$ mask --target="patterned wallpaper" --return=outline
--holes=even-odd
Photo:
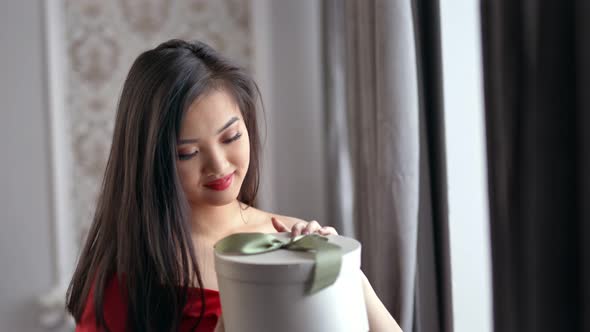
[[[74,222],[78,228],[76,232],[79,239],[83,239],[90,224],[110,147],[118,98],[126,75],[134,59],[143,51],[171,38],[198,39],[209,44],[244,67],[251,68],[250,0],[65,0],[65,23],[67,52],[68,56],[66,111],[70,131],[67,135],[71,145],[73,161],[73,186],[71,194]]]

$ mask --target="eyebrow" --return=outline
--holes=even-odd
[[[237,117],[232,117],[224,126],[219,129],[218,129],[216,134],[219,134],[225,130],[229,127],[234,123],[238,121],[240,119]],[[194,138],[196,139],[180,139],[178,142],[179,145],[198,142],[198,139]]]

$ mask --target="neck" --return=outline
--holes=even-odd
[[[213,206],[209,205],[205,206],[191,206],[191,224],[193,236],[212,238],[217,239],[230,233],[236,228],[244,224],[245,218],[243,208],[245,205],[237,200],[229,204],[222,206]]]

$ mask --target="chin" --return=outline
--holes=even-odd
[[[239,188],[239,186],[235,186],[235,182],[231,187],[223,191],[216,192],[212,190],[206,189],[198,201],[199,205],[220,206],[224,206],[235,202],[239,194],[239,190],[235,189],[236,187]]]
[[[232,203],[236,201],[237,197],[237,195],[223,195],[226,197],[222,197],[214,198],[212,197],[205,200],[203,200],[204,205],[217,206],[224,206]]]

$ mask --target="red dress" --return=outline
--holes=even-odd
[[[105,288],[104,303],[104,318],[111,332],[122,332],[126,330],[126,321],[127,303],[121,294],[118,278],[113,276]],[[206,308],[205,315],[195,332],[213,332],[221,312],[219,293],[215,290],[205,289]],[[190,288],[188,294],[188,300],[183,310],[181,325],[179,331],[190,331],[199,317],[201,307],[199,299],[198,289]],[[76,327],[76,332],[94,332],[99,331],[96,327],[96,321],[94,299],[94,289],[91,289],[81,318]]]

